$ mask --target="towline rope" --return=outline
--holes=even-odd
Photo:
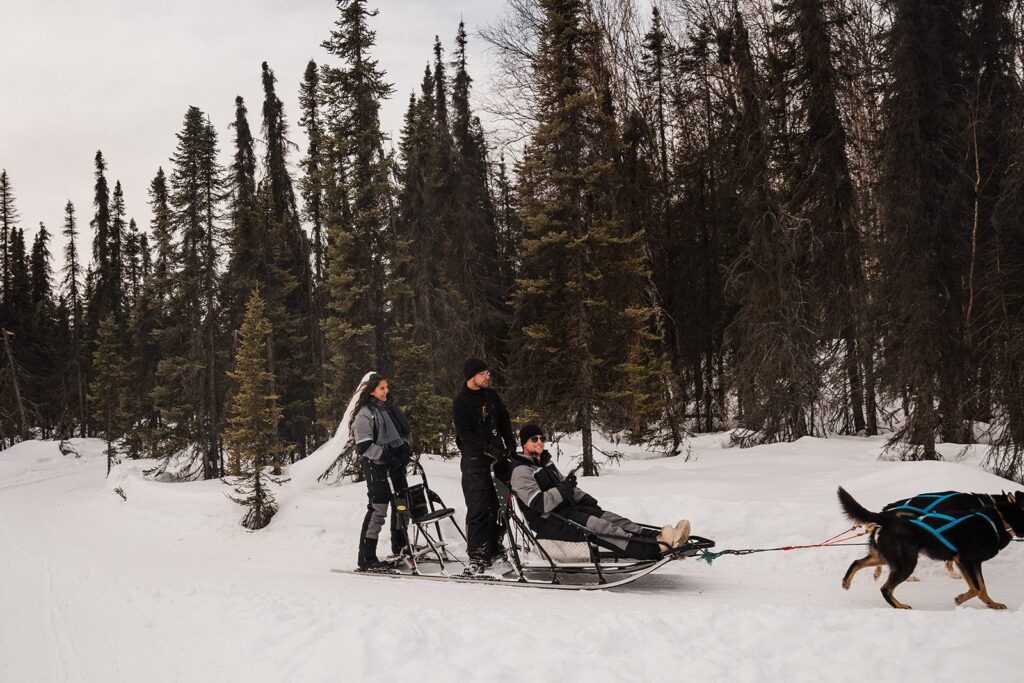
[[[868,534],[868,530],[855,533],[861,526],[854,526],[827,539],[821,543],[804,545],[794,545],[769,548],[727,549],[716,552],[704,550],[698,557],[711,565],[714,560],[724,555],[747,555],[766,552],[785,551],[814,548],[850,546],[861,546],[868,545],[868,543],[850,543],[851,540]]]

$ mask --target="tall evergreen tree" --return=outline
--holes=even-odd
[[[96,325],[110,314],[115,313],[115,291],[113,287],[111,246],[112,242],[111,235],[110,194],[105,174],[107,167],[101,151],[97,151],[95,156],[94,187],[94,201],[95,213],[90,225],[94,231],[92,252],[93,260],[93,269],[96,280],[92,299],[88,301],[91,332],[88,338],[93,339]]]
[[[368,369],[387,371],[388,359],[384,343],[386,324],[386,238],[391,227],[390,204],[389,161],[383,150],[384,138],[379,121],[380,102],[393,92],[376,60],[369,55],[376,39],[367,22],[378,13],[367,8],[365,0],[338,0],[340,15],[324,47],[343,64],[339,67],[325,67],[323,85],[328,105],[327,114],[332,137],[331,184],[325,191],[330,210],[327,227],[329,250],[325,290],[326,383],[318,404],[326,422],[334,422],[344,409],[344,398]],[[340,221],[347,212],[348,221]]]
[[[65,240],[63,289],[68,309],[69,325],[71,336],[71,351],[69,376],[71,380],[70,395],[73,415],[77,420],[80,436],[85,437],[87,432],[86,403],[85,399],[86,385],[83,361],[85,324],[83,303],[85,299],[79,288],[83,276],[77,248],[77,227],[74,207],[70,199],[65,206],[65,220],[62,234]]]
[[[99,325],[92,364],[94,375],[89,387],[88,399],[94,419],[103,432],[106,443],[107,469],[108,477],[113,465],[119,462],[117,443],[124,435],[131,419],[127,412],[125,404],[129,378],[126,368],[126,363],[120,351],[121,339],[114,316],[110,313]]]
[[[931,1],[895,0],[890,4],[894,16],[887,37],[888,86],[885,102],[885,129],[882,144],[881,214],[883,231],[879,264],[884,279],[881,322],[885,331],[879,375],[891,397],[903,397],[908,410],[905,424],[893,440],[909,458],[936,459],[935,442],[939,436],[962,442],[966,439],[964,417],[965,375],[964,316],[968,244],[967,213],[969,180],[965,177],[963,133],[965,126],[962,69],[964,50],[964,6],[960,0]]]
[[[635,338],[643,334],[651,312],[642,301],[642,288],[646,275],[638,233],[629,234],[615,217],[614,202],[619,187],[615,164],[621,153],[604,70],[594,47],[603,39],[596,27],[585,19],[586,4],[579,0],[542,0],[539,48],[533,64],[535,89],[538,94],[538,124],[526,152],[521,174],[524,228],[523,263],[515,294],[515,330],[519,330],[513,368],[524,404],[558,430],[583,431],[583,474],[597,474],[592,433],[605,413],[629,394],[627,352]]]
[[[306,130],[307,142],[306,155],[301,164],[304,174],[300,184],[303,203],[303,214],[310,225],[314,272],[317,284],[322,283],[324,277],[326,242],[324,231],[324,174],[325,163],[323,138],[325,134],[321,112],[322,93],[318,67],[314,60],[310,60],[305,71],[299,94],[299,101],[302,114],[298,124]]]
[[[124,294],[126,311],[131,312],[136,304],[142,280],[142,246],[141,241],[144,236],[139,232],[135,219],[130,219],[125,234],[123,248],[123,262],[124,268],[122,288]]]
[[[283,104],[275,92],[275,76],[264,62],[262,79],[264,90],[263,119],[262,129],[265,141],[264,176],[258,192],[262,239],[267,243],[266,260],[263,280],[272,324],[276,332],[271,348],[271,368],[277,378],[284,418],[281,435],[294,447],[292,459],[305,456],[314,419],[314,378],[317,374],[313,366],[319,360],[314,299],[315,280],[311,268],[311,251],[308,238],[301,227],[291,178],[287,165],[289,143]]]
[[[119,324],[123,325],[126,304],[125,298],[127,269],[125,247],[128,230],[125,201],[122,187],[119,179],[115,184],[110,206],[110,219],[109,244],[108,251],[110,260],[108,285],[110,292],[111,307]]]
[[[132,430],[127,439],[129,454],[133,457],[144,452],[152,456],[160,454],[160,441],[163,428],[154,398],[163,346],[161,342],[162,332],[170,326],[171,303],[174,292],[174,266],[176,258],[172,241],[172,220],[167,179],[163,169],[159,168],[149,187],[149,204],[151,208],[151,230],[155,241],[156,253],[155,261],[150,264],[149,248],[145,232],[139,235],[141,280],[130,322],[130,343],[133,351],[129,359],[131,379],[131,391],[129,395],[129,411],[133,418]]]
[[[36,406],[40,435],[44,438],[51,438],[60,418],[60,409],[63,402],[60,390],[60,362],[57,320],[57,305],[53,298],[49,244],[50,234],[41,222],[33,242],[29,258],[31,315],[27,331],[28,347],[24,362],[28,368],[33,380],[27,390],[31,401]]]
[[[221,428],[223,396],[223,332],[219,306],[218,247],[221,242],[220,210],[219,201],[222,194],[222,170],[217,162],[216,133],[201,110],[192,106],[187,111],[174,156],[169,195],[172,225],[178,235],[173,274],[173,288],[165,327],[159,332],[162,356],[158,368],[158,384],[153,393],[166,431],[161,450],[168,457],[181,453],[191,456],[191,465],[184,474],[188,477],[200,474],[206,479],[218,477],[222,468]]]
[[[255,273],[259,271],[260,254],[265,245],[259,233],[260,229],[256,195],[257,186],[254,141],[247,117],[247,109],[241,95],[235,98],[235,118],[231,126],[234,130],[234,154],[228,178],[230,227],[228,234],[229,255],[225,283],[225,294],[228,317],[232,329],[238,329],[244,316],[245,303],[259,277]]]
[[[513,283],[501,278],[497,249],[498,239],[493,201],[490,190],[487,148],[479,118],[473,114],[470,101],[472,79],[468,72],[466,51],[467,37],[464,24],[460,22],[453,61],[451,136],[454,144],[454,181],[451,193],[450,216],[446,223],[452,235],[448,271],[465,303],[465,314],[471,322],[469,348],[501,367],[505,364],[507,353],[504,342],[507,336],[510,311],[506,305]],[[435,80],[444,75],[443,71],[435,69]],[[443,121],[438,117],[439,125],[447,125],[447,114]],[[436,51],[436,57],[440,62],[440,52]]]
[[[747,242],[730,275],[730,286],[741,307],[728,331],[735,349],[734,381],[740,403],[742,432],[732,437],[743,445],[794,439],[811,434],[810,411],[818,397],[819,373],[816,363],[816,331],[809,306],[805,247],[789,217],[783,212],[771,179],[771,139],[764,104],[764,83],[754,64],[748,33],[740,13],[734,17],[733,58],[741,104],[736,133],[737,179],[742,209],[740,230]]]
[[[249,508],[242,522],[247,529],[258,530],[268,525],[278,508],[268,487],[272,480],[264,471],[271,462],[279,462],[286,449],[280,440],[279,425],[283,417],[274,389],[275,377],[269,366],[269,359],[273,330],[263,310],[264,303],[257,286],[253,291],[246,308],[246,315],[239,333],[240,341],[233,372],[229,373],[236,386],[231,402],[224,436],[228,451],[228,472],[239,476],[233,500]]]
[[[11,182],[7,172],[5,168],[0,173],[0,312],[7,302],[7,293],[10,287],[11,268],[10,261],[10,241],[12,232],[17,224],[19,217],[15,204],[15,199]]]
[[[800,220],[803,243],[810,245],[805,263],[799,266],[808,270],[811,303],[823,342],[841,338],[846,349],[843,365],[848,381],[849,404],[840,406],[842,414],[852,414],[852,432],[866,430],[860,358],[866,301],[859,234],[857,230],[852,179],[847,154],[847,134],[839,111],[838,96],[840,75],[836,67],[838,57],[833,46],[833,32],[840,10],[837,3],[789,0],[781,5],[784,27],[793,37],[793,67],[791,87],[797,98],[796,121],[792,129],[795,162],[792,167],[788,201],[790,213]]]

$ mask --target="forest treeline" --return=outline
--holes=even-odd
[[[598,470],[593,430],[657,444],[668,454],[681,453],[688,433],[729,429],[740,446],[818,435],[887,433],[901,458],[936,458],[936,442],[972,443],[986,426],[996,472],[1024,480],[1024,138],[1020,2],[1005,0],[660,0],[509,0],[503,18],[479,32],[496,60],[489,98],[474,97],[463,24],[448,47],[437,37],[419,88],[410,94],[400,139],[390,142],[380,129],[379,105],[395,94],[375,49],[374,12],[363,0],[337,0],[338,17],[299,85],[300,111],[285,113],[271,65],[262,64],[263,99],[255,116],[237,96],[234,122],[222,132],[196,107],[187,108],[173,155],[148,184],[152,221],[145,227],[126,217],[124,194],[101,151],[95,155],[92,207],[64,206],[64,268],[52,272],[49,229],[40,223],[29,243],[8,172],[0,176],[3,354],[0,373],[0,446],[30,438],[105,437],[116,454],[190,463],[181,476],[212,478],[302,459],[333,432],[360,377],[371,368],[385,373],[413,425],[416,451],[452,453],[451,403],[466,355],[486,358],[512,411],[561,432],[583,432],[585,474]],[[481,100],[504,133],[486,134],[472,102]],[[91,254],[77,253],[76,236],[92,236]],[[292,136],[303,135],[305,154],[296,160]]]

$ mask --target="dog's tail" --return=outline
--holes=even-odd
[[[850,521],[860,524],[867,524],[882,525],[884,522],[891,521],[894,516],[888,514],[871,512],[862,506],[845,490],[840,486],[838,489],[837,494],[844,513]]]

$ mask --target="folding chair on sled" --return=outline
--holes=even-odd
[[[554,513],[550,515],[580,530],[586,541],[578,542],[544,539],[538,539],[517,510],[516,505],[522,505],[505,481],[496,476],[492,476],[499,501],[499,520],[504,528],[508,543],[510,560],[516,581],[536,584],[543,583],[552,587],[563,586],[562,581],[567,581],[566,587],[606,588],[629,583],[656,570],[673,560],[694,556],[702,549],[714,547],[714,540],[691,535],[685,544],[679,547],[662,551],[657,558],[643,560],[625,557],[610,550],[607,542],[613,540],[629,540],[627,536],[599,535],[574,521]],[[657,530],[661,528],[641,523],[644,528]]]
[[[461,565],[465,565],[464,561],[450,552],[441,529],[441,522],[448,519],[465,542],[467,537],[454,517],[456,510],[446,506],[440,496],[430,488],[426,473],[420,462],[416,458],[411,474],[420,476],[421,483],[409,486],[398,492],[388,480],[393,506],[398,515],[400,525],[405,531],[406,549],[400,560],[404,560],[413,574],[419,575],[419,562],[433,562],[439,564],[441,573],[445,572],[445,562],[456,562]]]

